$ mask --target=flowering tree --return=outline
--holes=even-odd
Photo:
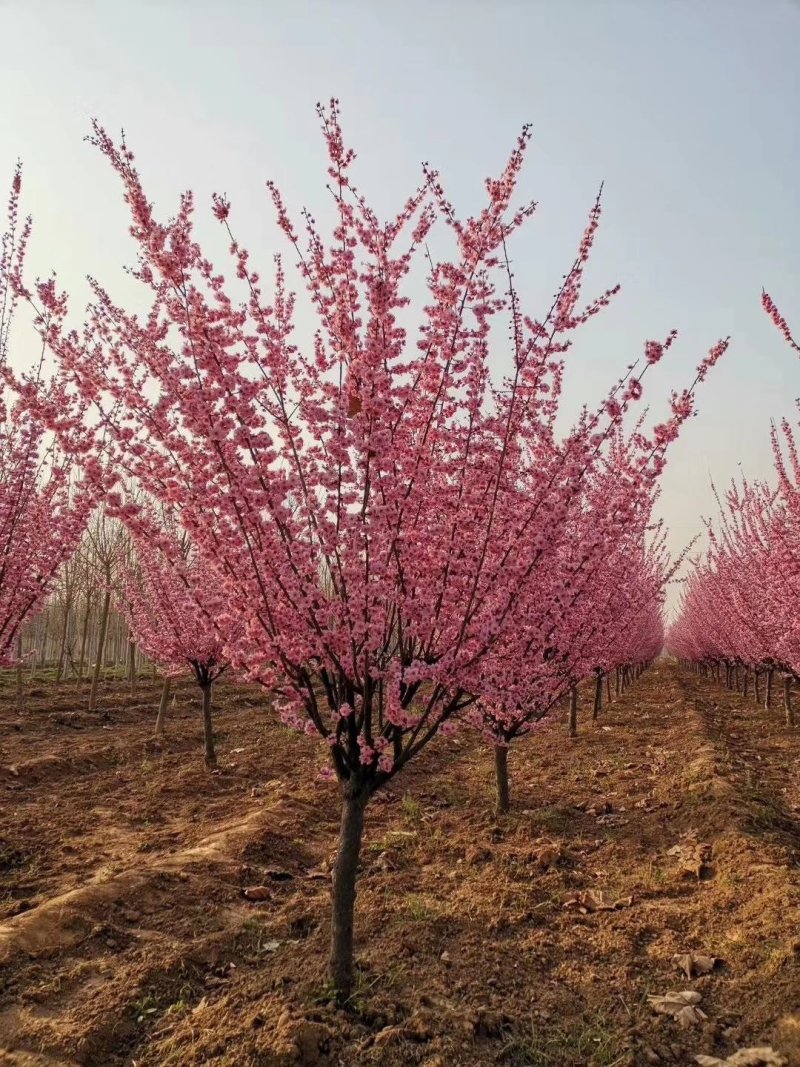
[[[787,419],[772,428],[772,443],[777,483],[775,489],[759,482],[733,486],[720,502],[721,518],[718,531],[709,526],[709,546],[703,559],[698,560],[686,586],[678,619],[669,631],[668,648],[678,658],[719,674],[724,666],[726,681],[730,686],[743,666],[746,693],[751,670],[755,672],[755,691],[758,700],[758,677],[767,672],[766,703],[769,707],[773,672],[779,670],[784,676],[784,699],[788,723],[794,723],[791,695],[792,681],[800,679],[800,627],[796,610],[800,593],[800,462],[794,432]],[[800,352],[787,323],[768,294],[763,293],[763,306],[793,351]]]
[[[229,202],[216,196],[213,212],[226,231],[243,299],[200,249],[192,232],[193,197],[186,193],[173,220],[158,222],[128,148],[95,126],[95,142],[121,179],[141,257],[136,275],[151,292],[152,308],[144,318],[124,311],[97,282],[84,331],[70,332],[63,320],[48,328],[47,340],[76,387],[78,402],[94,404],[102,428],[104,457],[86,467],[124,509],[114,478],[130,478],[153,498],[175,508],[205,564],[219,575],[230,613],[244,628],[228,648],[232,661],[280,697],[283,721],[324,741],[341,788],[341,835],[333,882],[331,976],[340,996],[348,997],[353,981],[353,916],[357,867],[367,801],[447,724],[478,701],[517,704],[531,689],[519,679],[528,662],[545,660],[544,631],[530,624],[536,597],[546,588],[553,615],[568,609],[572,593],[558,584],[585,486],[607,465],[611,431],[642,393],[642,376],[672,342],[648,342],[641,373],[614,386],[598,416],[585,413],[562,440],[555,431],[563,369],[572,335],[611,300],[616,288],[581,306],[583,278],[600,219],[597,201],[575,258],[548,312],[541,319],[522,313],[506,247],[535,206],[510,207],[530,134],[525,128],[501,175],[486,182],[487,207],[463,221],[446,198],[436,172],[425,167],[421,186],[390,221],[381,223],[350,179],[354,153],[344,146],[336,102],[319,112],[329,157],[328,178],[336,220],[329,244],[307,212],[301,238],[276,187],[269,185],[280,227],[296,257],[318,327],[308,348],[294,341],[295,301],[278,258],[271,299],[231,230]],[[663,450],[693,409],[692,388],[672,396],[670,418],[632,444],[636,477],[648,485],[663,468]],[[427,304],[416,308],[415,338],[407,332],[407,279],[438,217],[457,245],[451,260],[427,260]],[[510,374],[491,381],[492,324],[499,316],[511,321]],[[25,293],[59,317],[62,307],[52,292]],[[623,525],[628,508],[623,487],[612,527]],[[699,379],[724,349],[724,342],[700,365]]]
[[[796,599],[800,591],[800,514],[786,495],[787,487],[774,491],[762,484],[744,485],[739,489],[733,487],[722,501],[720,530],[709,529],[709,547],[703,559],[697,561],[687,581],[679,616],[668,634],[668,649],[679,658],[720,675],[723,667],[727,685],[738,684],[740,667],[744,669],[744,686],[746,694],[751,671],[755,673],[755,695],[758,700],[758,677],[767,673],[766,704],[770,703],[773,671],[778,670],[784,674],[787,717],[792,720],[790,679],[800,677],[800,635],[794,620]]]
[[[91,509],[91,496],[86,485],[77,485],[73,478],[74,463],[69,454],[48,441],[44,423],[23,401],[31,382],[42,386],[41,363],[28,378],[19,380],[8,365],[11,329],[17,299],[15,281],[22,267],[31,227],[30,220],[19,222],[21,171],[16,168],[8,206],[8,227],[0,237],[0,664],[13,658],[20,641],[22,624],[41,607],[52,588],[59,569],[75,550]],[[49,405],[67,404],[64,381],[48,381]],[[38,324],[47,329],[47,317]]]
[[[652,478],[630,464],[635,452],[624,447],[619,429],[606,466],[588,482],[563,529],[558,554],[540,578],[539,588],[531,600],[525,634],[513,634],[513,652],[501,646],[498,652],[524,664],[516,691],[500,691],[495,702],[481,701],[468,717],[495,747],[498,811],[506,811],[509,804],[507,755],[510,742],[534,729],[566,693],[570,693],[570,734],[576,735],[577,685],[582,678],[595,675],[595,718],[601,706],[603,677],[610,669],[638,670],[657,655],[663,644],[662,606],[665,585],[674,571],[664,552],[663,530],[650,520],[653,502]]]
[[[212,714],[212,685],[230,665],[224,645],[236,632],[224,623],[225,605],[215,581],[184,535],[180,537],[175,530],[160,529],[151,521],[140,521],[134,525],[134,556],[123,578],[118,600],[138,643],[150,658],[173,675],[192,671],[202,694],[205,758],[209,766],[216,766]],[[162,728],[166,700],[162,697],[157,732]]]

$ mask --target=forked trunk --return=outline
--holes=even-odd
[[[596,679],[595,692],[592,718],[595,720],[599,717],[602,707],[603,677],[602,673],[598,673]]]
[[[62,623],[61,634],[59,642],[58,655],[56,666],[55,681],[60,682],[63,676],[65,664],[68,635],[72,602],[72,589],[68,585],[66,593],[64,609],[64,617]]]
[[[494,745],[494,754],[496,785],[496,809],[498,814],[504,814],[508,812],[510,807],[510,795],[508,771],[508,745]]]
[[[168,674],[164,679],[162,689],[155,727],[155,732],[156,736],[160,737],[164,735],[164,724],[167,707],[171,689],[171,678]]]
[[[357,789],[347,782],[342,788],[342,809],[339,845],[333,873],[332,896],[332,916],[329,969],[331,981],[340,1005],[348,1000],[353,991],[354,977],[354,956],[353,933],[357,870],[363,834],[364,816],[369,794],[365,788]]]
[[[569,736],[573,738],[577,736],[577,702],[578,696],[577,685],[572,685],[570,692],[569,719]]]
[[[100,675],[103,667],[106,638],[108,627],[111,592],[107,586],[103,597],[98,644],[92,679],[89,702],[89,711],[96,711]]]

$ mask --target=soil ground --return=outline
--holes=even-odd
[[[800,729],[785,727],[778,707],[768,713],[743,697],[662,661],[591,723],[585,694],[576,741],[557,720],[513,747],[510,757],[513,813],[493,816],[492,756],[472,734],[439,739],[369,807],[357,902],[358,987],[347,1011],[335,1009],[325,983],[329,881],[339,817],[336,785],[319,778],[325,755],[321,744],[276,725],[260,692],[228,682],[216,692],[220,769],[210,774],[202,765],[199,703],[189,684],[179,689],[163,743],[151,739],[158,688],[141,682],[133,695],[122,682],[106,690],[97,714],[86,713],[87,694],[70,683],[41,685],[18,711],[10,687],[0,691],[0,1066],[5,1067],[194,1067],[289,1067],[294,1064],[558,1067],[693,1063],[698,1052],[726,1057],[739,1047],[770,1044],[800,1067]],[[653,1010],[647,995],[696,990],[704,1016],[686,1027]],[[720,958],[710,973],[687,979],[674,958],[691,952]],[[244,899],[243,887],[263,886],[258,902]]]

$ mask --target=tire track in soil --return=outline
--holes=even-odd
[[[781,720],[782,711],[776,706],[767,711],[737,693],[688,672],[683,672],[680,677],[687,700],[692,702],[703,722],[705,731],[715,746],[717,758],[724,774],[735,785],[739,798],[737,813],[744,830],[782,847],[792,865],[800,869],[800,728],[786,726]]]
[[[13,704],[0,702],[0,795],[5,800],[0,815],[0,919],[28,910],[52,896],[77,888],[90,877],[121,870],[136,856],[166,853],[187,847],[208,832],[210,823],[224,820],[227,809],[259,790],[264,777],[251,774],[253,758],[263,738],[251,708],[265,701],[254,699],[248,687],[220,689],[215,727],[221,754],[221,770],[208,775],[201,760],[202,728],[193,687],[182,683],[174,688],[179,707],[171,709],[164,739],[153,739],[154,705],[160,691],[111,693],[97,714],[69,710],[86,697],[65,684],[21,716]],[[58,724],[73,718],[80,724],[75,728]],[[236,757],[226,750],[238,746]]]

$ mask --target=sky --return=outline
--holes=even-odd
[[[193,188],[201,206],[218,190],[232,197],[236,230],[266,269],[281,243],[263,183],[276,179],[291,208],[325,209],[324,154],[313,105],[334,95],[341,101],[345,135],[359,154],[354,178],[378,211],[389,215],[418,183],[423,159],[439,170],[450,198],[463,215],[481,208],[484,177],[499,172],[523,123],[533,124],[533,142],[519,192],[540,206],[511,249],[523,309],[541,314],[571,261],[596,192],[604,181],[602,226],[586,285],[589,296],[619,281],[622,288],[612,307],[580,332],[569,360],[564,401],[568,413],[598,399],[651,338],[663,338],[674,326],[680,339],[647,383],[654,416],[664,411],[670,389],[690,384],[696,364],[719,337],[731,335],[731,348],[699,392],[698,413],[671,452],[659,507],[677,553],[715,512],[711,478],[722,488],[739,473],[765,478],[771,471],[770,419],[796,415],[800,367],[759,306],[765,286],[800,333],[800,6],[798,0],[359,0],[231,0],[225,2],[150,0],[0,0],[0,185],[19,157],[24,163],[24,206],[36,219],[29,266],[44,275],[54,268],[78,312],[87,296],[85,275],[98,276],[116,297],[129,291],[123,267],[134,260],[124,204],[112,172],[85,138],[95,116],[114,134],[123,128],[151,198],[162,216],[171,214],[183,188]],[[200,233],[225,251],[210,223]]]

